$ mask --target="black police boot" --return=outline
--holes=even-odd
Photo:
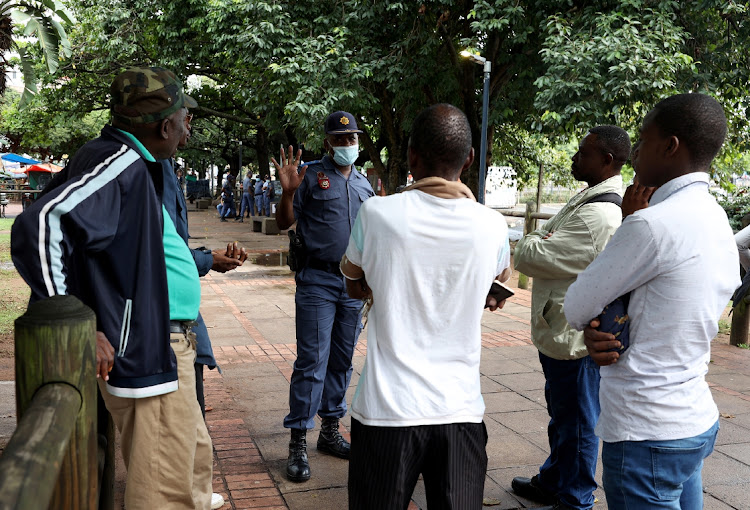
[[[306,430],[300,429],[291,429],[291,439],[289,445],[289,454],[287,466],[287,476],[290,481],[297,482],[304,482],[310,479],[311,473],[307,455]]]
[[[336,418],[323,418],[321,430],[317,443],[317,449],[322,452],[327,453],[345,459],[349,459],[350,455],[350,443],[339,433],[339,420]]]
[[[515,494],[530,500],[549,505],[556,503],[557,498],[555,494],[548,491],[539,484],[538,475],[534,475],[532,478],[518,477],[513,478],[511,486]]]

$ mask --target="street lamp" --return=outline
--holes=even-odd
[[[243,178],[242,173],[242,140],[232,140],[232,142],[238,142],[239,146],[239,160],[238,179],[241,183]]]
[[[491,62],[485,58],[465,50],[460,52],[460,54],[478,64],[483,65],[483,72],[484,76],[483,83],[483,99],[482,118],[479,169],[478,199],[479,203],[484,204],[485,200],[486,159],[487,145],[487,131],[489,98],[489,88],[491,69]]]

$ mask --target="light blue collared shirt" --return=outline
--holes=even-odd
[[[718,412],[705,379],[710,359],[710,343],[718,331],[718,320],[740,282],[738,253],[725,212],[708,192],[708,174],[701,172],[684,175],[667,182],[653,194],[649,207],[627,217],[603,251],[568,290],[564,303],[565,317],[574,328],[581,330],[617,297],[632,291],[628,311],[630,318],[630,346],[615,364],[601,368],[600,398],[601,412],[596,429],[597,435],[606,442],[681,439],[695,436],[708,430],[718,419]]]

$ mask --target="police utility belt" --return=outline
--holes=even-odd
[[[339,262],[333,262],[325,261],[312,257],[308,257],[307,262],[307,267],[327,272],[338,276],[342,276]]]
[[[290,242],[289,247],[289,254],[287,258],[288,265],[292,271],[298,272],[306,267],[330,273],[338,276],[342,276],[338,262],[325,261],[308,255],[303,238],[293,230],[289,230],[288,234]]]

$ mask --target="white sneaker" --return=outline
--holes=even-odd
[[[216,493],[212,493],[211,502],[211,510],[215,510],[221,508],[225,503],[224,499],[220,494]]]

